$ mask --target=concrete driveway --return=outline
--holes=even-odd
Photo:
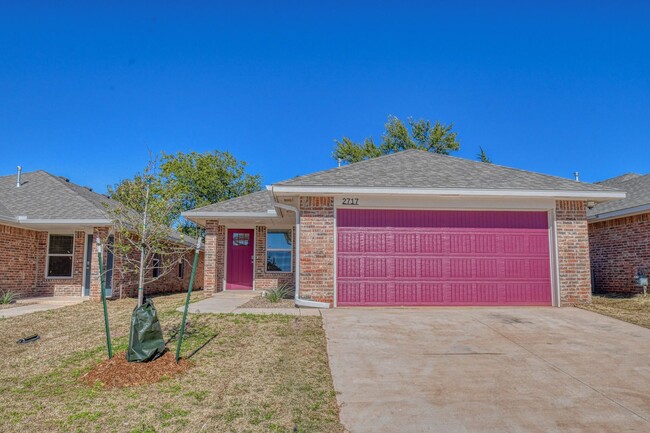
[[[328,353],[343,425],[352,432],[650,432],[650,330],[586,311],[572,308],[496,308],[342,309],[322,311],[328,342]]]

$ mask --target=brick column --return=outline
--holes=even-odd
[[[591,283],[588,228],[585,201],[556,201],[556,217],[560,297],[560,301],[562,306],[591,302]]]
[[[212,294],[223,290],[224,267],[225,249],[225,226],[219,224],[218,220],[207,220],[206,225],[204,267],[203,279],[205,292]]]
[[[90,293],[90,299],[96,301],[101,300],[101,282],[99,272],[98,253],[96,241],[98,238],[102,240],[103,246],[108,238],[109,231],[108,227],[94,227],[93,232],[92,257],[91,264]],[[105,248],[103,254],[103,265],[106,266],[106,261]]]
[[[333,302],[334,296],[334,238],[335,234],[334,221],[334,197],[300,197],[301,222],[300,243],[300,296],[323,302]]]

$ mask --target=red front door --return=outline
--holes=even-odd
[[[253,267],[254,245],[254,230],[250,229],[234,229],[228,231],[227,248],[227,257],[226,290],[253,290]]]

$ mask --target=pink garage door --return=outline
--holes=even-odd
[[[339,306],[440,305],[551,305],[551,294],[548,221],[547,212],[485,211],[423,211],[338,209],[337,214],[337,302]]]

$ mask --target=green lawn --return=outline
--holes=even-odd
[[[78,379],[105,357],[101,304],[86,302],[79,305],[0,321],[0,432],[31,432],[42,431],[75,432],[111,431],[118,432],[293,432],[342,432],[327,359],[325,337],[320,317],[306,317],[246,315],[190,315],[190,326],[182,352],[187,355],[216,335],[206,346],[190,359],[195,364],[185,375],[152,385],[119,389],[104,389],[99,384],[90,388]],[[125,350],[128,342],[128,323],[135,301],[129,299],[109,302],[109,311],[115,350]],[[174,310],[185,300],[182,294],[154,298],[166,336],[179,325],[182,315]],[[17,345],[14,340],[34,333],[41,334],[41,341],[30,345]]]

